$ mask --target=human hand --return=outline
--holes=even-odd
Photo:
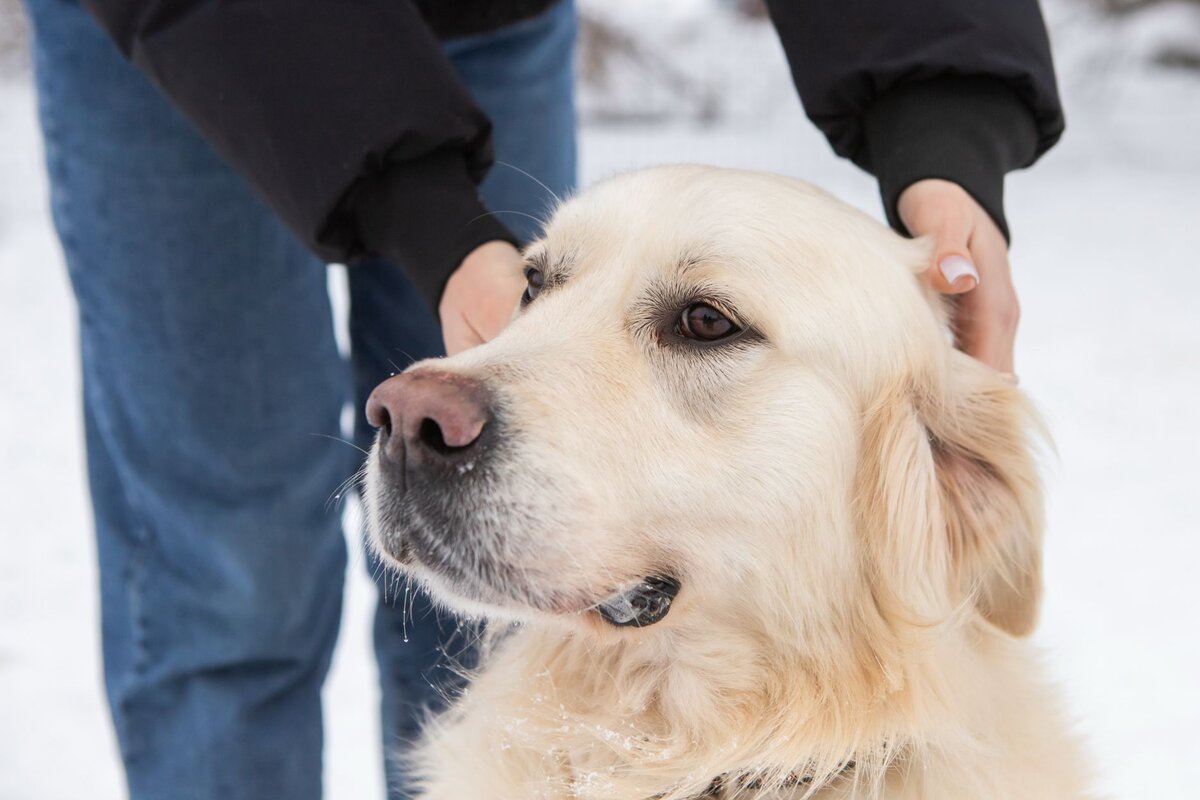
[[[513,245],[505,241],[493,240],[480,245],[470,253],[450,276],[439,304],[439,312],[447,354],[452,355],[491,340],[508,324],[526,286],[520,253]]]
[[[930,236],[934,244],[933,262],[927,273],[935,290],[955,296],[954,332],[957,346],[966,353],[1015,379],[1013,355],[1020,308],[1012,282],[1005,238],[987,212],[959,185],[945,180],[927,179],[913,183],[900,194],[897,209],[901,220],[912,236]]]

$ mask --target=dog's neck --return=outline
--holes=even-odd
[[[590,637],[527,629],[516,636],[499,660],[514,659],[497,679],[506,681],[521,675],[519,693],[533,701],[509,727],[519,736],[522,727],[537,728],[563,746],[562,758],[571,780],[606,789],[587,796],[688,798],[814,796],[821,786],[851,780],[856,785],[878,783],[897,760],[905,758],[914,732],[901,721],[918,716],[931,720],[943,714],[952,697],[932,697],[928,687],[945,684],[944,675],[922,675],[922,670],[937,669],[938,656],[912,657],[902,665],[887,654],[854,651],[857,639],[848,635],[840,643],[822,642],[819,658],[800,651],[780,653],[777,642],[767,647],[766,632],[723,625],[719,637],[707,628],[678,625],[599,645]]]
[[[733,609],[725,619],[719,612],[689,613],[643,631],[578,630],[535,621],[502,638],[453,710],[431,728],[426,755],[442,764],[473,764],[482,752],[494,755],[496,774],[523,773],[521,794],[508,797],[694,800],[699,797],[787,800],[845,797],[921,796],[923,776],[937,775],[938,787],[957,787],[950,797],[1003,796],[996,783],[999,763],[1007,774],[1020,765],[1023,751],[1012,742],[1053,741],[1025,715],[1011,713],[1015,697],[1027,705],[1039,697],[1033,665],[1023,644],[976,620],[960,619],[910,640],[855,651],[872,638],[849,619],[836,619],[832,637],[789,646],[774,621],[754,629]]]

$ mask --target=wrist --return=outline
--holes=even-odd
[[[363,252],[382,256],[401,270],[436,311],[450,276],[480,245],[499,240],[516,241],[515,237],[479,200],[473,175],[460,153],[438,152],[417,160],[398,164],[366,181],[355,190],[344,211],[356,219]]]
[[[904,224],[898,209],[900,197],[910,186],[927,179],[942,179],[957,185],[985,210],[1007,239],[1008,233],[1003,207],[1004,174],[1032,162],[1037,150],[1037,131],[1032,112],[1010,88],[998,80],[981,77],[945,77],[899,85],[880,97],[864,117],[864,128],[871,169],[878,179],[889,223],[901,233],[913,232]]]

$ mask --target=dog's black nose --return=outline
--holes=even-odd
[[[410,464],[456,461],[472,455],[491,416],[488,394],[480,381],[465,376],[437,370],[418,370],[397,375],[380,384],[369,397],[366,410],[368,421],[380,431],[380,445],[383,458],[395,462],[405,461]]]

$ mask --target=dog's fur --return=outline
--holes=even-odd
[[[427,800],[766,798],[1078,799],[1085,794],[1083,761],[1025,637],[1035,626],[1040,591],[1041,497],[1030,440],[1038,425],[1021,393],[996,373],[951,348],[942,301],[927,285],[928,244],[904,239],[811,186],[774,176],[691,166],[653,169],[608,180],[562,206],[526,257],[545,271],[545,288],[495,341],[449,359],[419,363],[411,369],[447,371],[481,380],[495,397],[499,435],[489,451],[435,498],[405,496],[370,460],[366,500],[374,539],[448,604],[467,613],[522,622],[501,639],[454,708],[432,723],[416,759]],[[612,627],[595,613],[595,604],[640,576],[676,575],[683,586],[667,618],[644,629]],[[673,335],[672,322],[694,300],[712,301],[748,331],[739,340],[700,348]],[[437,559],[414,562],[403,541],[422,534],[441,542]]]

